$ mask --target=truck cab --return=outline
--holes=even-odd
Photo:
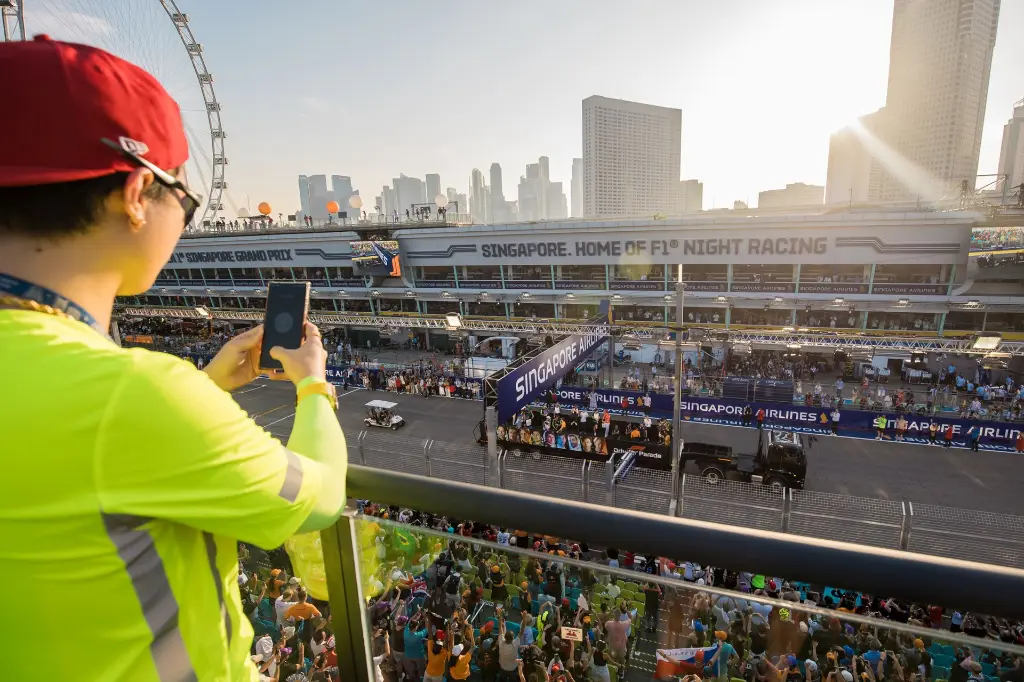
[[[783,487],[794,488],[803,488],[806,480],[807,463],[802,436],[793,431],[772,430],[760,432],[758,451],[754,457],[750,478],[751,482],[764,484],[780,491]]]
[[[756,449],[753,453],[738,452],[735,446],[701,442],[684,442],[681,449],[683,470],[688,462],[693,462],[705,481],[712,484],[728,479],[745,481],[764,485],[781,494],[785,488],[803,488],[805,484],[807,464],[803,439],[799,433],[781,430],[759,430]]]

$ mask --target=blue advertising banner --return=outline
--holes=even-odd
[[[545,391],[553,387],[559,379],[564,376],[584,359],[593,349],[608,337],[596,331],[587,334],[570,336],[549,348],[500,379],[497,386],[498,402],[498,422],[503,423]],[[598,326],[607,325],[607,316],[603,316],[592,323]]]
[[[812,434],[831,434],[831,410],[799,405],[782,405],[776,402],[753,402],[683,395],[681,409],[682,420],[691,422],[743,426],[743,407],[749,405],[754,415],[763,408],[766,425]],[[980,431],[979,449],[1014,451],[1016,438],[1024,428],[1024,424],[963,419],[939,413],[933,418],[940,428],[939,443],[942,439],[941,432],[948,425],[953,426],[954,446],[969,447],[968,430],[975,425]],[[673,415],[673,395],[650,393],[651,405],[649,410],[638,407],[642,393],[601,389],[595,392],[595,401],[598,408],[611,410],[631,416],[649,415],[661,419],[671,419]],[[876,438],[874,420],[880,413],[846,408],[840,410],[838,436]],[[911,443],[928,443],[930,418],[917,415],[904,415],[908,422],[905,440]],[[559,403],[590,407],[590,392],[571,387],[558,390]],[[884,433],[887,441],[895,437],[896,412],[885,413],[888,422]]]

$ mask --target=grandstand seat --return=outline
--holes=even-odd
[[[942,649],[942,653],[950,657],[955,658],[956,654],[954,647],[947,645],[940,645]]]
[[[631,603],[633,607],[636,611],[637,615],[637,619],[641,619],[644,617],[645,609],[645,602],[635,601]]]
[[[986,678],[991,677],[997,677],[996,666],[990,663],[986,662],[981,662],[982,670],[983,673]]]
[[[486,601],[491,601],[492,590],[488,588],[483,588],[482,592],[483,598]]]
[[[955,660],[953,656],[946,655],[945,653],[932,653],[932,665],[944,668],[951,668]]]
[[[618,666],[610,663],[608,663],[607,666],[610,678],[610,682],[618,682]]]
[[[933,665],[931,669],[932,671],[932,680],[948,680],[950,676],[950,669],[947,667],[937,666]]]

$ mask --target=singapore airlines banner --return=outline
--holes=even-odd
[[[595,329],[584,335],[573,335],[552,346],[536,357],[509,373],[498,381],[498,422],[503,423],[545,391],[553,387],[556,382],[584,360],[596,347],[607,339],[607,335],[596,329],[608,324],[607,315],[594,321]]]

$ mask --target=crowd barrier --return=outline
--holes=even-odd
[[[739,426],[744,425],[743,416],[744,407],[749,406],[754,416],[762,408],[765,412],[765,425],[812,434],[826,434],[832,432],[831,417],[832,409],[770,402],[751,402],[728,399],[683,395],[680,415],[684,421]],[[980,428],[979,449],[1014,452],[1016,448],[1016,440],[1024,425],[1020,423],[965,419],[938,414],[933,417],[905,414],[908,424],[905,441],[913,443],[928,443],[929,423],[934,420],[943,431],[950,424],[954,434],[953,445],[968,447],[967,432],[972,425]],[[674,397],[668,395],[599,389],[595,392],[597,408],[610,410],[615,414],[638,417],[648,415],[657,419],[673,419]],[[895,411],[881,413],[844,407],[840,409],[838,435],[859,438],[876,438],[874,421],[879,414],[885,414],[888,422],[884,432],[887,439],[895,438],[895,421],[898,415]],[[590,408],[589,391],[568,387],[557,391],[559,404]],[[639,398],[646,396],[652,401],[649,409],[639,407]],[[755,424],[752,416],[748,425]]]
[[[486,448],[475,445],[413,439],[378,431],[347,433],[351,463],[422,476],[534,494],[561,500],[589,503],[729,525],[973,561],[1024,569],[1024,517],[897,501],[804,490],[786,490],[778,494],[766,486],[736,481],[711,483],[694,474],[683,474],[678,496],[673,498],[672,473],[664,470],[621,466],[621,461],[595,461],[501,450],[496,462],[489,462]]]

